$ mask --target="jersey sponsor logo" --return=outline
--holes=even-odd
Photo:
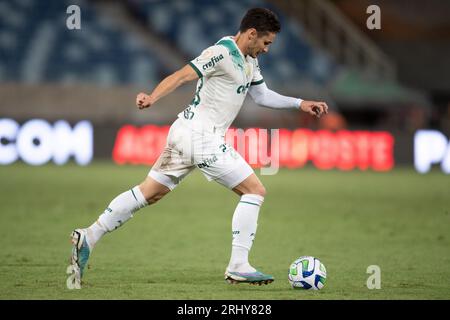
[[[190,106],[186,108],[183,112],[185,119],[190,120],[193,118],[194,114],[195,113],[191,111],[191,107]]]
[[[203,78],[200,78],[200,79],[198,83],[196,92],[193,99],[190,104],[191,106],[196,107],[199,105],[201,99],[200,96],[200,92],[203,86]]]
[[[218,56],[213,56],[210,60],[210,61],[203,65],[202,68],[204,70],[208,69],[209,68],[213,67],[220,61],[225,57],[221,54]]]
[[[237,92],[239,94],[245,94],[250,85],[250,83],[245,84],[247,85],[242,85],[238,87]]]

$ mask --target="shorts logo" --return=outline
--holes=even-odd
[[[222,152],[225,152],[227,149],[227,145],[226,144],[222,144],[218,147],[220,148]]]
[[[208,158],[203,161],[203,162],[198,164],[197,167],[199,168],[210,167],[211,165],[211,164],[215,163],[218,159],[216,155],[215,154],[212,158]]]
[[[224,58],[222,54],[218,55],[220,56],[213,56],[210,61],[202,66],[202,69],[205,70],[209,68],[214,67],[218,62]]]

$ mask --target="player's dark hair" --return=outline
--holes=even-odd
[[[244,32],[250,28],[254,28],[260,34],[265,34],[269,32],[279,33],[281,29],[281,26],[278,18],[276,14],[270,10],[265,8],[252,8],[247,11],[241,22],[240,28],[240,32]]]

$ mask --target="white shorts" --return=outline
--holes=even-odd
[[[177,119],[171,126],[169,131],[165,148],[156,162],[150,171],[148,175],[158,182],[173,190],[181,181],[185,177],[197,167],[198,167],[209,181],[214,180],[228,188],[232,189],[252,174],[253,170],[250,166],[233,147],[225,143],[223,137],[211,133],[194,131],[184,123],[182,119]]]

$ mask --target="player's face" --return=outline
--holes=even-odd
[[[276,33],[268,33],[258,36],[257,36],[250,41],[249,49],[249,53],[251,57],[256,58],[259,54],[263,53],[267,53],[269,50],[269,45],[273,43],[274,39],[275,41]]]

